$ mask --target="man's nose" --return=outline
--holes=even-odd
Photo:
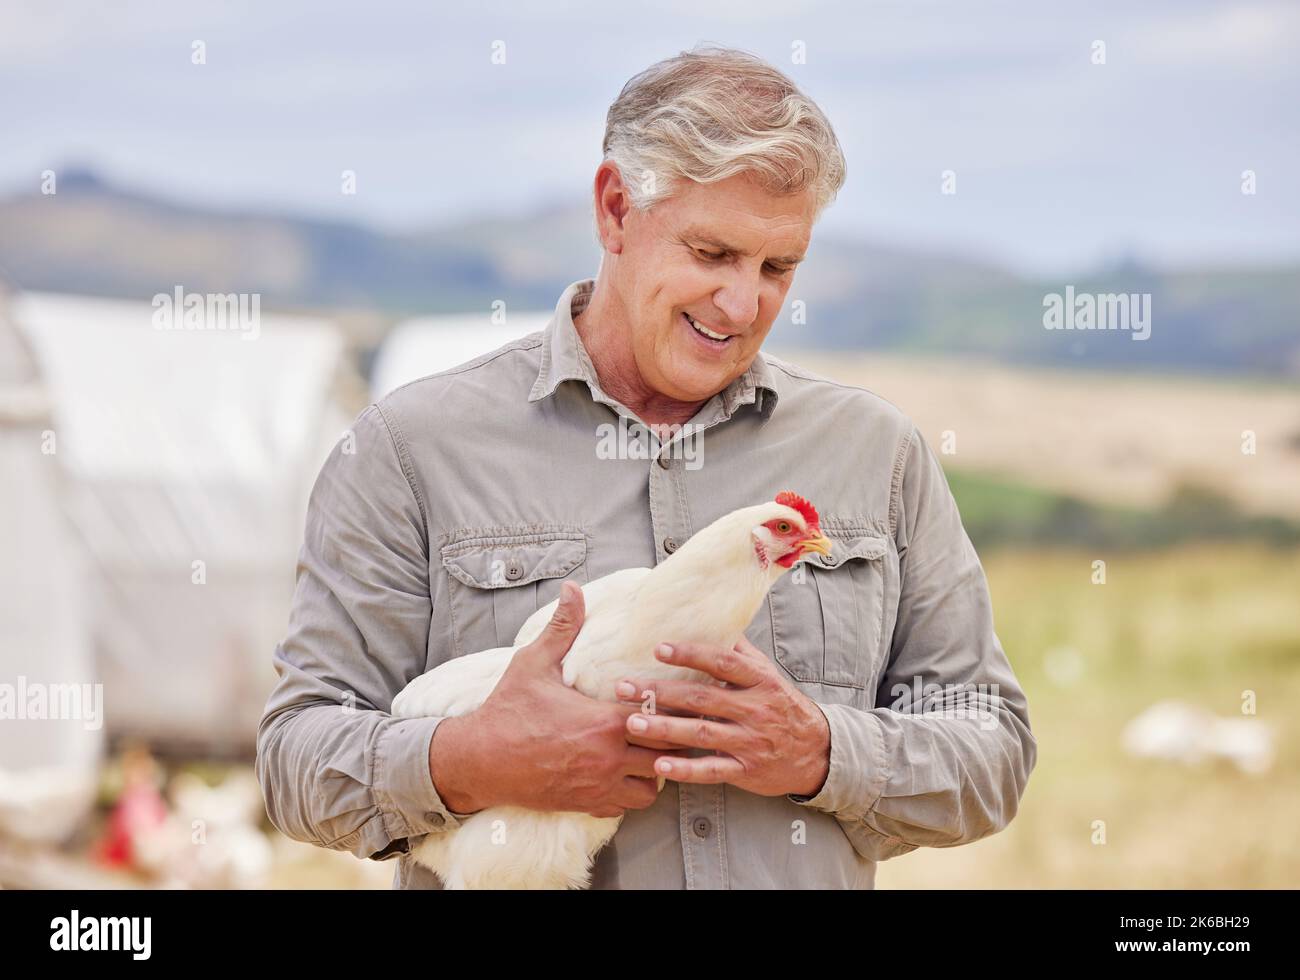
[[[728,321],[727,325],[734,329],[741,330],[748,328],[755,320],[759,309],[759,273],[743,269],[738,269],[731,272],[729,280],[715,292],[713,299],[716,306]]]

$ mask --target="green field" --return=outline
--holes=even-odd
[[[878,887],[1048,887],[1183,888],[1300,887],[1300,666],[1300,551],[1260,545],[1203,543],[1153,553],[1003,550],[983,555],[993,597],[997,632],[1026,690],[1040,753],[1019,813],[1007,831],[959,848],[921,849],[879,866]],[[1224,761],[1196,768],[1129,757],[1120,743],[1124,725],[1148,706],[1163,699],[1181,699],[1225,717],[1240,716],[1244,690],[1256,692],[1258,718],[1275,726],[1278,754],[1271,772],[1246,776]],[[1107,584],[1091,585],[1093,560],[1106,560]],[[1106,843],[1093,844],[1093,821],[1105,821]],[[1050,670],[1049,663],[1074,664],[1075,671]]]

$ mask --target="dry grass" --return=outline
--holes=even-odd
[[[897,405],[915,421],[938,452],[943,431],[955,432],[957,451],[943,463],[969,470],[996,472],[1006,477],[1107,503],[1157,506],[1178,482],[1198,483],[1223,493],[1248,512],[1300,517],[1300,389],[1285,384],[1025,369],[979,362],[853,353],[836,354],[791,352],[782,355],[822,375],[868,388]],[[1242,431],[1256,432],[1256,454],[1242,454]]]

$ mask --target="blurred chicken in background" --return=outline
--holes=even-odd
[[[119,763],[120,787],[103,833],[93,850],[97,861],[110,869],[132,873],[151,887],[235,889],[265,887],[273,852],[260,826],[262,811],[260,791],[250,770],[233,769],[213,787],[191,772],[181,771],[171,778],[166,798],[160,789],[165,777],[161,766],[142,745],[126,749]]]
[[[1256,718],[1221,718],[1206,710],[1185,702],[1169,700],[1152,705],[1127,725],[1123,734],[1124,747],[1132,756],[1176,762],[1191,766],[1199,765],[1209,760],[1227,760],[1245,774],[1263,774],[1271,769],[1276,755],[1275,736],[1272,726]]]

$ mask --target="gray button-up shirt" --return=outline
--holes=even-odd
[[[876,862],[925,846],[953,846],[995,833],[1012,819],[1037,756],[1025,699],[995,633],[986,581],[935,455],[904,413],[867,390],[821,378],[770,355],[759,354],[744,375],[705,403],[676,440],[660,443],[627,408],[604,393],[571,319],[590,299],[592,279],[566,289],[547,328],[458,367],[405,385],[366,409],[327,459],[312,493],[287,636],[274,655],[278,679],[259,728],[257,768],[271,821],[289,837],[369,858],[400,857],[395,887],[438,888],[437,876],[410,860],[409,839],[456,825],[430,778],[428,749],[439,718],[397,719],[388,714],[392,699],[411,679],[453,657],[510,643],[527,616],[557,596],[564,578],[584,583],[628,566],[652,566],[716,517],[792,489],[815,502],[833,549],[781,578],[745,635],[821,707],[831,726],[829,776],[815,797],[760,797],[727,785],[667,785],[651,808],[630,811],[594,866],[593,888],[873,887]]]

